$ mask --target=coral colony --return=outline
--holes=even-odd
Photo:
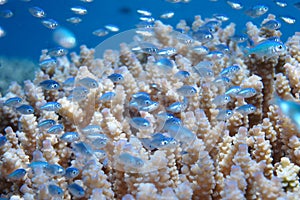
[[[26,80],[23,88],[15,82],[11,84],[6,95],[1,98],[0,116],[2,134],[0,138],[0,194],[2,199],[143,199],[300,199],[300,190],[298,173],[300,169],[299,115],[300,73],[300,34],[296,33],[283,44],[279,38],[281,34],[275,16],[270,14],[262,23],[261,29],[248,21],[246,35],[238,35],[235,31],[235,24],[231,23],[223,27],[220,21],[215,19],[203,19],[198,15],[190,28],[183,19],[175,28],[156,20],[153,27],[139,27],[134,38],[134,42],[129,44],[121,43],[119,51],[106,49],[102,59],[94,57],[95,50],[81,45],[80,54],[72,53],[68,54],[64,49],[43,50],[40,59],[40,68],[36,73],[33,81]],[[37,14],[39,9],[31,12]]]

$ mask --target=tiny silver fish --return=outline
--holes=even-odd
[[[39,64],[40,68],[44,70],[48,68],[55,67],[57,66],[57,60],[53,58],[49,58],[49,59],[42,60]]]
[[[67,179],[71,179],[76,178],[79,174],[80,172],[78,168],[73,167],[69,167],[66,169],[65,176]]]
[[[116,95],[116,93],[114,92],[107,92],[102,95],[100,95],[102,96],[98,99],[103,102],[111,101]]]
[[[46,27],[50,29],[56,29],[57,28],[59,24],[56,20],[52,19],[45,19],[40,22]]]
[[[62,140],[66,142],[71,143],[79,140],[79,138],[80,138],[78,133],[76,132],[66,132],[59,138]]]
[[[14,181],[21,180],[26,174],[26,170],[22,168],[18,169],[14,171],[7,176],[7,180],[8,179],[12,181]]]
[[[219,51],[220,51],[224,53],[224,54],[228,54],[230,51],[229,46],[225,44],[221,44],[223,43],[219,44],[215,45],[215,46],[218,52]]]
[[[270,20],[261,25],[262,27],[270,30],[276,30],[280,29],[281,25],[281,23],[279,21],[275,20]]]
[[[243,6],[240,2],[236,1],[226,1],[228,5],[232,8],[236,10],[239,10],[243,8]]]
[[[231,80],[227,77],[222,76],[220,77],[215,78],[215,80],[213,82],[218,85],[224,86],[228,86],[230,84]]]
[[[73,143],[73,145],[74,151],[84,156],[89,157],[93,155],[93,151],[91,147],[91,146],[84,142],[75,142],[77,143]]]
[[[57,164],[49,164],[47,165],[46,165],[44,169],[45,169],[46,173],[53,176],[63,176],[65,173],[65,169],[61,166]]]
[[[150,128],[151,124],[150,123],[147,119],[140,117],[135,117],[131,118],[129,122],[131,126],[137,129],[141,129],[142,130]]]
[[[47,120],[40,121],[38,124],[38,128],[47,129],[53,126],[54,124],[55,126],[56,121],[51,119],[45,119]]]
[[[48,187],[49,194],[53,197],[55,197],[59,198],[63,197],[64,192],[63,191],[61,188],[61,187],[58,186],[53,184],[49,184]]]
[[[281,15],[283,16],[280,16],[280,19],[286,23],[289,24],[295,24],[296,20],[296,18],[293,18],[295,17],[284,15],[286,16]]]
[[[248,37],[246,34],[236,34],[238,35],[233,35],[231,38],[231,40],[237,42],[238,43],[242,43],[246,41],[247,41]]]
[[[75,84],[75,77],[71,77],[67,79],[63,82],[63,85],[66,87],[73,87]]]
[[[108,35],[109,33],[106,29],[100,28],[101,29],[97,29],[92,32],[92,34],[96,36],[101,37]]]
[[[214,73],[213,70],[210,69],[206,67],[199,67],[197,64],[195,67],[194,65],[194,70],[200,77],[205,78],[209,78],[214,77]]]
[[[71,18],[67,18],[66,21],[73,24],[77,24],[83,21],[82,20],[80,17],[69,17]]]
[[[196,138],[196,135],[191,131],[187,128],[181,125],[180,126],[173,124],[175,125],[169,126],[167,127],[167,131],[171,137],[181,142],[189,144],[191,142]]]
[[[202,43],[210,41],[214,38],[211,32],[207,30],[203,29],[199,29],[198,31],[194,32],[193,33],[193,37],[196,41],[197,40]]]
[[[155,65],[159,67],[159,69],[160,69],[165,72],[170,72],[173,68],[174,67],[173,63],[170,59],[166,58],[162,58],[158,60],[155,63]]]
[[[187,34],[176,31],[172,31],[171,33],[171,37],[172,36],[180,42],[188,45],[194,43],[194,39],[188,35]]]
[[[145,16],[150,16],[153,14],[149,11],[144,9],[139,9],[138,8],[137,13],[142,15]]]
[[[222,59],[220,58],[224,57],[224,53],[221,51],[216,51],[218,50],[214,51],[210,51],[206,56],[208,58],[215,59],[213,60],[218,59]]]
[[[34,108],[31,106],[26,104],[22,104],[22,105],[16,108],[16,112],[17,111],[21,114],[27,115],[29,114],[33,114],[34,112]]]
[[[96,159],[102,160],[103,159],[107,159],[106,156],[107,158],[107,154],[105,150],[100,149],[96,149],[95,151],[94,149],[94,155],[98,158]]]
[[[38,18],[44,18],[46,16],[45,12],[42,8],[38,7],[31,7],[28,9],[31,15]]]
[[[49,79],[50,80],[46,80],[39,83],[39,84],[43,89],[48,90],[58,90],[60,88],[60,84],[56,81]]]
[[[99,133],[103,130],[102,129],[99,125],[87,125],[87,126],[81,129],[81,130],[83,134],[88,134]]]
[[[286,51],[286,47],[283,43],[269,40],[266,40],[262,42],[251,48],[247,49],[246,50],[245,55],[248,56],[252,54],[254,54],[261,57],[271,58],[272,57],[277,56],[282,53]]]
[[[213,14],[213,17],[220,21],[225,22],[229,20],[229,17],[227,15],[223,14]]]
[[[122,74],[114,73],[110,75],[106,78],[108,78],[114,83],[119,83],[123,81],[124,79],[123,75]]]
[[[167,12],[166,12],[160,15],[160,18],[164,19],[168,19],[172,18],[175,14],[173,11],[169,11]]]
[[[220,76],[231,77],[237,73],[240,69],[241,68],[237,65],[234,65],[227,67],[222,70],[219,74]]]
[[[76,14],[81,15],[86,15],[87,13],[87,9],[85,7],[81,6],[73,6],[75,7],[71,7],[70,10]]]
[[[85,196],[85,192],[83,188],[79,185],[75,183],[71,183],[73,184],[68,185],[68,189],[69,191],[72,195],[73,196],[77,198],[81,198]]]
[[[56,102],[48,102],[39,108],[42,110],[47,111],[55,111],[55,112],[59,111],[62,107],[62,105],[60,103]]]
[[[236,111],[244,115],[246,115],[254,113],[256,111],[256,107],[251,104],[246,104],[244,105],[237,108],[236,107]]]
[[[245,98],[250,98],[256,95],[257,93],[255,89],[253,88],[243,88],[235,95]]]
[[[22,102],[22,98],[18,97],[13,97],[8,99],[4,102],[4,106],[11,107],[13,107],[17,105]]]
[[[68,50],[62,47],[58,47],[50,49],[49,48],[48,55],[51,56],[56,57],[60,57],[64,56],[68,54]]]
[[[140,45],[139,46],[142,52],[146,54],[156,54],[158,51],[158,46],[157,48],[154,44],[146,42],[142,42],[138,44]]]
[[[163,48],[157,51],[157,54],[161,56],[168,57],[175,55],[177,53],[177,49],[173,47],[167,47]]]
[[[198,44],[197,46],[193,46],[192,49],[195,53],[202,55],[205,55],[209,53],[209,49],[205,46],[201,45],[199,46]]]
[[[155,20],[155,18],[148,16],[150,17],[146,16],[143,16],[139,18],[142,22],[143,21],[150,23],[153,23]]]
[[[112,32],[118,32],[120,30],[118,26],[112,24],[108,24],[104,26],[106,29]]]
[[[0,38],[4,37],[6,35],[6,31],[0,26]]]
[[[89,92],[89,91],[86,87],[80,86],[76,87],[75,87],[72,92],[72,98],[70,99],[74,100],[79,101],[86,98],[86,97]]]
[[[63,131],[64,127],[62,124],[56,124],[58,125],[54,125],[50,127],[47,131],[48,134],[57,134]]]
[[[175,102],[173,103],[167,107],[166,108],[167,111],[173,113],[178,113],[182,112],[187,108],[187,104],[182,102]]]
[[[98,82],[94,79],[92,78],[87,77],[80,79],[78,82],[78,83],[87,88],[93,89],[94,88],[98,88],[99,86]]]
[[[264,5],[256,5],[250,8],[245,11],[245,14],[253,18],[259,17],[264,14],[269,10],[268,6]]]
[[[225,93],[227,95],[232,96],[230,97],[235,97],[237,93],[241,90],[241,87],[239,86],[233,86],[229,88],[228,88]]]
[[[129,167],[138,168],[143,167],[144,163],[144,161],[140,158],[134,156],[130,154],[125,152],[126,153],[122,153],[119,155],[119,159],[118,162],[123,164],[124,165]]]
[[[278,6],[283,8],[287,6],[288,5],[287,2],[278,0],[274,0],[274,3]]]
[[[197,92],[196,88],[192,87],[194,86],[187,85],[183,85],[183,86],[179,88],[176,90],[179,95],[186,97],[194,96]]]

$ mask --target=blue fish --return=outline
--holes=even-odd
[[[240,67],[237,65],[233,65],[228,67],[227,67],[222,70],[219,74],[220,76],[231,77],[240,70]]]
[[[56,102],[48,102],[39,108],[42,110],[47,111],[55,111],[55,112],[59,111],[62,107],[62,105],[60,103]]]
[[[131,118],[129,122],[131,126],[137,129],[141,129],[142,130],[150,128],[151,124],[150,123],[147,119],[140,117],[135,117]]]
[[[39,167],[44,168],[50,163],[43,161],[34,161],[32,162],[29,164],[28,163],[28,167],[33,168]]]
[[[39,64],[40,68],[44,70],[52,67],[56,67],[57,63],[57,60],[53,58],[49,58],[49,59],[42,60]]]
[[[7,140],[6,136],[0,136],[0,147],[4,146],[7,141]]]
[[[93,151],[91,147],[87,143],[83,142],[75,142],[77,143],[73,143],[73,148],[75,152],[79,152],[77,153],[84,155],[82,156],[86,156],[89,157],[93,155]]]
[[[174,77],[179,79],[180,80],[184,80],[190,77],[190,73],[187,71],[181,70],[177,72],[174,76]]]
[[[14,171],[7,176],[7,180],[8,179],[12,181],[21,180],[26,174],[26,170],[22,168],[21,168],[19,169],[18,169]]]
[[[179,88],[176,90],[179,95],[186,97],[194,96],[197,92],[196,88],[192,87],[194,86],[187,85],[183,85],[183,86]]]
[[[81,198],[85,196],[85,192],[83,188],[79,185],[75,183],[71,183],[73,184],[68,185],[68,189],[69,191],[74,197]]]
[[[103,94],[99,99],[100,101],[104,102],[111,101],[116,95],[116,93],[114,92],[107,92]]]
[[[61,187],[58,186],[53,184],[49,184],[48,187],[49,194],[53,197],[63,197],[64,192],[63,191],[61,188]]]
[[[56,81],[49,79],[50,80],[46,80],[39,83],[39,84],[43,89],[48,90],[58,90],[60,88],[60,84]]]
[[[15,109],[21,114],[27,115],[29,114],[33,114],[34,112],[34,108],[32,106],[24,104],[23,104]]]
[[[22,102],[22,98],[18,97],[13,97],[8,99],[4,102],[4,106],[13,107]]]
[[[253,88],[243,88],[235,95],[245,98],[250,98],[256,95],[257,93],[255,89]]]
[[[79,169],[78,169],[74,167],[69,167],[66,169],[65,176],[68,180],[69,179],[76,178],[79,174],[80,173]]]
[[[256,111],[256,107],[251,104],[246,104],[241,106],[237,108],[236,107],[236,111],[244,115],[246,115],[254,113]]]
[[[73,87],[75,84],[75,77],[71,77],[67,79],[63,82],[63,85],[66,87]]]
[[[122,153],[119,155],[119,159],[118,162],[121,163],[126,166],[130,167],[139,168],[143,166],[144,165],[144,161],[140,158],[134,156],[130,154],[125,152],[126,153]]]
[[[218,114],[216,118],[216,119],[220,121],[224,121],[228,119],[233,115],[233,111],[232,110],[220,109]]]
[[[59,138],[62,140],[66,142],[71,143],[79,140],[79,134],[76,132],[66,132]]]
[[[251,48],[249,48],[245,50],[245,55],[248,56],[252,54],[254,54],[260,57],[266,57],[267,59],[272,57],[277,56],[285,52],[286,51],[286,47],[283,43],[269,40],[266,40],[262,42]]]
[[[63,131],[64,127],[62,124],[56,124],[58,125],[54,125],[47,130],[47,133],[50,134],[57,134]]]
[[[85,77],[87,78],[83,78],[78,81],[78,83],[87,88],[93,89],[94,88],[98,88],[99,86],[98,82],[94,79],[93,78]]]
[[[65,169],[61,166],[57,164],[49,164],[47,165],[46,165],[44,169],[45,169],[46,173],[50,174],[48,175],[57,176],[63,176],[65,173]]]
[[[108,78],[114,83],[119,83],[123,81],[124,79],[123,75],[122,74],[114,73],[110,75],[106,78]]]
[[[99,125],[89,125],[85,127],[80,130],[85,134],[88,134],[99,133],[103,130],[102,129]]]
[[[51,119],[47,119],[45,120],[44,120],[38,123],[38,127],[43,129],[47,129],[53,126],[54,124],[55,126],[56,121]]]
[[[158,60],[155,63],[156,66],[158,66],[158,68],[165,72],[170,72],[174,66],[172,61],[170,59],[166,58],[162,58]]]

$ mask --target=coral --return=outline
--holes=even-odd
[[[254,55],[244,56],[243,47],[231,38],[235,34],[235,24],[231,23],[224,27],[217,27],[211,40],[203,42],[194,39],[184,33],[175,32],[173,27],[157,20],[150,29],[151,36],[135,35],[132,44],[120,43],[120,50],[106,50],[100,56],[97,49],[90,49],[83,44],[80,48],[80,54],[72,53],[68,56],[57,57],[57,65],[46,68],[37,69],[33,80],[26,80],[23,87],[16,82],[10,85],[7,93],[0,98],[0,128],[1,132],[0,155],[0,197],[14,199],[52,199],[48,188],[48,184],[55,184],[63,190],[62,199],[74,199],[76,195],[68,186],[75,182],[84,192],[76,194],[82,199],[201,199],[292,199],[299,196],[300,134],[297,126],[286,116],[281,113],[278,106],[272,100],[275,94],[284,99],[299,102],[300,89],[299,74],[299,32],[286,42],[287,51],[281,54],[270,58]],[[258,27],[250,22],[246,24],[248,37],[256,44],[270,37],[278,36],[282,34],[279,30],[273,31]],[[247,99],[233,93],[228,104],[216,103],[215,98],[224,94],[230,86],[239,86],[243,88],[254,88],[257,94]],[[129,105],[138,92],[147,92],[151,100],[157,102],[157,108],[153,110],[136,108]],[[58,174],[51,174],[44,168],[48,164],[56,164],[64,168],[75,167],[79,170],[79,175],[71,178]],[[157,64],[157,60],[161,58],[157,53],[161,48],[174,47],[177,53],[168,57],[173,67],[167,71]],[[188,32],[195,32],[204,24],[213,20],[196,16],[191,28],[185,20],[180,21],[177,27]],[[176,102],[184,102],[184,108],[178,113],[174,113],[174,125],[161,116],[168,106]],[[74,90],[83,86],[80,80],[87,77],[93,79],[98,83],[97,87],[82,89],[82,99],[74,97]],[[47,128],[41,128],[40,123],[47,119],[64,126],[58,133],[47,133]],[[57,81],[61,86],[58,90],[45,90],[38,83],[49,79]],[[228,81],[219,75],[221,71],[231,65],[238,65],[240,70],[230,75]],[[41,110],[39,107],[50,101],[61,103],[61,107],[57,112]],[[197,92],[184,98],[176,90],[184,85],[193,86]],[[10,173],[23,167],[27,173],[15,181],[6,181]],[[209,64],[204,70],[214,72],[203,75],[197,73],[193,67],[202,61]],[[65,132],[77,132],[79,136],[78,141],[66,141],[60,138]],[[151,125],[132,126],[131,117],[141,117],[147,119]],[[34,113],[27,114],[21,112],[16,108],[21,104],[28,104],[34,108]],[[12,106],[7,105],[4,101],[17,96],[22,98],[22,102]],[[204,44],[209,50],[209,54],[198,54],[193,48]],[[247,104],[255,105],[256,111],[249,114],[239,108]],[[110,100],[103,102],[98,98],[107,92],[114,92],[115,96]],[[228,45],[230,51],[214,54],[219,44]],[[115,83],[107,77],[114,73],[122,74],[123,79]],[[180,70],[188,71],[190,76],[182,80],[174,75]],[[233,114],[223,119],[217,117],[219,113],[228,109]],[[70,77],[74,77],[74,86],[67,86],[62,83]],[[43,50],[40,61],[50,58],[47,50]],[[273,15],[268,16],[262,23],[277,17]],[[165,146],[167,138],[174,143]]]

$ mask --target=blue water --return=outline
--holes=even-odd
[[[190,24],[193,20],[195,15],[201,15],[203,18],[210,17],[215,13],[223,13],[229,16],[230,20],[225,25],[231,22],[236,23],[238,31],[241,32],[245,29],[245,23],[250,20],[257,24],[261,22],[266,15],[254,20],[243,13],[243,10],[234,10],[227,4],[225,0],[220,0],[217,2],[212,2],[208,0],[193,0],[189,3],[172,4],[163,0],[96,0],[90,3],[85,3],[78,0],[33,0],[30,2],[24,2],[20,0],[10,0],[4,5],[0,5],[0,9],[10,9],[14,12],[14,16],[8,19],[0,18],[0,26],[7,31],[7,35],[0,39],[0,56],[27,58],[38,61],[41,50],[47,48],[52,48],[57,46],[52,39],[53,30],[48,29],[41,24],[40,19],[34,17],[28,12],[28,8],[34,6],[38,6],[44,9],[47,14],[47,18],[52,18],[58,21],[60,25],[69,29],[75,33],[78,45],[70,51],[78,51],[80,44],[85,44],[89,47],[95,47],[103,40],[113,35],[111,32],[108,36],[102,38],[92,35],[92,31],[102,27],[107,24],[114,24],[120,26],[120,31],[124,31],[135,27],[134,25],[139,22],[136,10],[143,8],[152,12],[154,17],[159,18],[159,15],[166,11],[174,11],[175,15],[172,19],[162,20],[164,23],[176,25],[180,19],[184,19]],[[241,1],[244,6],[244,9],[262,2],[269,7],[268,13],[279,15],[291,15],[297,19],[296,23],[292,25],[282,23],[281,31],[283,32],[282,40],[284,41],[295,32],[299,31],[300,23],[300,10],[296,9],[293,5],[296,1],[286,0],[289,7],[282,8],[278,6],[271,0],[259,1],[252,0],[248,1]],[[83,21],[77,25],[71,24],[64,20],[75,15],[70,11],[70,7],[78,5],[85,6],[88,10],[88,14],[82,17]]]

